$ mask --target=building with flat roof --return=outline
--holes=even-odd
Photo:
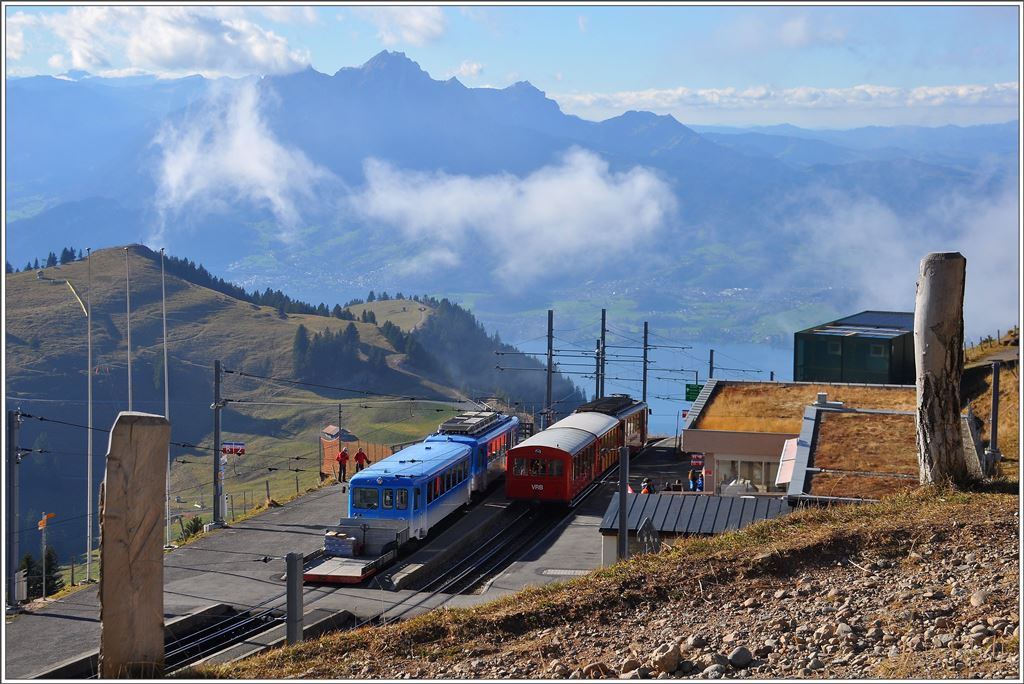
[[[914,313],[910,312],[891,312],[870,310],[794,333],[794,380],[808,382],[835,382],[910,385],[915,383],[915,362],[913,340]]]
[[[788,485],[778,482],[780,459],[787,442],[800,436],[806,424],[805,408],[816,403],[821,392],[849,407],[903,411],[913,411],[916,407],[916,390],[914,386],[890,386],[831,383],[794,383],[712,380],[707,382],[687,415],[682,436],[683,451],[703,453],[704,490],[706,494],[741,494],[779,496],[788,492]]]

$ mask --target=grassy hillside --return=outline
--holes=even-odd
[[[296,474],[303,489],[317,481],[317,434],[323,425],[337,422],[340,402],[344,427],[382,453],[385,445],[421,437],[454,411],[451,401],[459,393],[406,368],[376,324],[352,321],[359,335],[359,358],[366,362],[371,353],[396,357],[385,365],[362,363],[341,382],[322,383],[366,392],[346,392],[224,374],[222,396],[231,400],[223,415],[223,439],[248,442],[247,454],[228,465],[227,492],[257,490],[261,501],[269,478],[274,496],[294,493]],[[291,346],[300,323],[312,333],[323,330],[341,331],[351,322],[307,313],[281,316],[275,308],[250,304],[170,275],[166,278],[172,441],[209,446],[212,440],[213,361],[220,359],[225,368],[270,377],[295,378]],[[87,421],[86,390],[86,317],[75,293],[85,302],[89,285],[85,261],[44,269],[41,280],[34,271],[6,275],[5,316],[7,325],[6,392],[11,407],[19,407],[28,414],[84,425]],[[58,549],[84,547],[86,430],[29,419],[22,424],[21,445],[41,450],[24,461],[21,483],[24,520],[37,519],[41,511],[56,511],[64,524],[54,526],[49,537]],[[114,248],[93,253],[92,270],[94,426],[109,429],[120,410],[127,410],[127,329],[124,250]],[[160,414],[164,413],[160,272],[159,255],[140,245],[130,248],[133,409]],[[212,464],[209,451],[172,447],[172,493],[183,498],[180,509],[198,513],[210,507]],[[94,485],[101,480],[107,433],[94,432]],[[405,306],[414,311],[415,321],[430,314],[411,302],[376,302],[382,324],[390,308]],[[391,394],[436,399],[442,403],[396,401]]]

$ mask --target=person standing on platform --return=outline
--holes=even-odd
[[[367,456],[360,446],[355,456],[356,466],[356,472],[361,471],[370,462]]]
[[[347,466],[349,459],[349,455],[346,447],[343,447],[340,451],[336,458],[338,465],[338,472],[339,482],[345,482],[347,475]]]
[[[689,491],[697,491],[697,484],[698,474],[696,469],[691,468],[689,472]]]

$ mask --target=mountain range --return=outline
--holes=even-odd
[[[998,204],[1018,185],[1017,122],[973,127],[873,127],[839,131],[776,126],[745,129],[685,125],[671,116],[633,110],[599,123],[563,113],[556,102],[525,81],[503,88],[468,88],[455,78],[437,81],[402,53],[382,52],[359,67],[232,80],[132,78],[112,80],[79,73],[7,79],[7,254],[16,267],[60,244],[102,246],[139,241],[167,247],[246,287],[277,287],[303,299],[336,301],[377,289],[425,290],[474,302],[474,310],[487,324],[517,330],[541,308],[584,301],[617,302],[628,320],[652,320],[681,335],[769,337],[791,331],[772,322],[780,309],[793,314],[786,326],[810,324],[824,312],[866,303],[890,309],[913,298],[902,290],[894,302],[865,302],[863,276],[851,275],[856,260],[871,261],[870,254],[822,249],[823,236],[847,232],[848,242],[870,232],[857,222],[885,226],[885,235],[910,255],[934,241],[958,245],[979,238],[1014,239],[1016,225],[967,226],[980,207]],[[726,289],[748,293],[725,302]]]

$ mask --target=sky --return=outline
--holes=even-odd
[[[168,77],[199,73],[209,76],[285,73],[309,67],[327,73],[362,64],[382,49],[403,51],[436,79],[456,77],[469,87],[503,87],[525,79],[555,99],[564,111],[595,121],[633,109],[655,111],[694,125],[765,125],[788,123],[814,128],[908,124],[929,125],[994,123],[1019,118],[1020,7],[1015,4],[976,6],[879,6],[859,5],[713,6],[487,5],[465,6],[219,6],[47,5],[5,5],[5,74],[10,77],[83,71],[110,76],[150,73]]]

